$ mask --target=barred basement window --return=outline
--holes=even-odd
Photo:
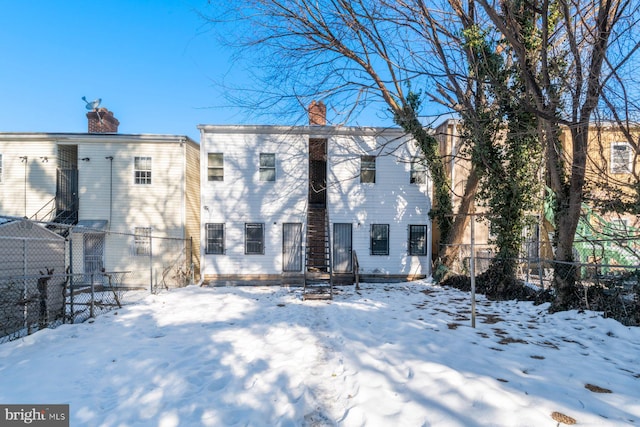
[[[134,241],[133,254],[136,256],[147,256],[151,254],[151,227],[135,227],[134,232]]]
[[[611,143],[611,173],[630,173],[632,169],[632,153],[631,146],[627,143],[623,142]]]
[[[376,183],[376,156],[361,156],[361,160],[360,183]]]
[[[264,254],[264,223],[246,223],[245,226],[245,254],[249,255],[254,254]]]
[[[205,225],[206,231],[206,245],[205,254],[225,254],[224,237],[224,223],[208,223]]]
[[[427,225],[409,225],[409,255],[422,256],[427,255]]]
[[[152,161],[152,157],[134,157],[134,180],[135,184],[146,185],[150,185],[152,176],[151,175],[152,171],[151,167]]]
[[[260,153],[260,181],[276,181],[276,155],[273,153]]]
[[[370,232],[370,239],[371,255],[389,255],[389,224],[372,224]]]
[[[224,181],[224,157],[223,153],[208,153],[208,181]]]

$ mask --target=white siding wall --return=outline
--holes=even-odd
[[[282,273],[282,222],[299,222],[305,224],[308,192],[308,142],[310,137],[328,139],[328,205],[331,223],[353,223],[353,244],[359,258],[362,273],[384,275],[430,275],[430,253],[422,257],[408,255],[408,225],[413,224],[429,225],[428,246],[430,251],[430,221],[428,215],[431,205],[428,185],[410,184],[411,160],[417,149],[400,132],[392,132],[380,137],[380,130],[349,128],[306,128],[314,134],[305,133],[300,127],[292,134],[283,133],[281,127],[263,127],[253,133],[249,127],[226,127],[206,126],[201,129],[202,213],[202,237],[203,275],[269,275]],[[244,255],[244,223],[265,223],[265,255]],[[390,250],[388,256],[370,256],[370,228],[371,224],[388,224],[390,229]],[[221,255],[205,255],[206,241],[205,223],[225,223],[225,253]],[[261,152],[277,154],[277,179],[275,183],[260,182],[258,175],[259,156]],[[377,178],[375,184],[360,184],[360,155],[377,155]],[[207,181],[207,153],[224,153],[224,182]]]
[[[111,271],[133,271],[129,277],[133,282],[148,284],[150,267],[154,270],[154,276],[161,277],[163,267],[180,247],[179,243],[157,239],[153,240],[154,265],[150,266],[148,256],[134,256],[132,252],[133,237],[120,235],[119,233],[133,233],[136,227],[152,227],[152,236],[184,238],[184,148],[177,143],[157,142],[131,143],[79,144],[77,156],[81,159],[87,157],[92,159],[88,162],[79,161],[80,203],[80,219],[94,219],[111,220],[109,230],[113,233],[107,236],[105,252],[105,267]],[[152,176],[150,185],[134,184],[134,158],[136,157],[152,157]],[[111,185],[110,160],[105,158],[109,156],[113,156],[113,181]],[[173,246],[177,248],[173,251],[165,250]],[[112,184],[112,194],[110,199],[110,188]],[[165,254],[164,260],[158,255]]]
[[[56,188],[56,172],[57,164],[55,143],[51,141],[0,141],[0,154],[2,154],[2,179],[0,183],[0,213],[11,216],[30,217],[54,197]],[[26,164],[21,161],[20,156],[28,156]],[[25,164],[27,183],[25,191]],[[48,161],[44,162],[40,157],[47,157]],[[25,195],[26,197],[26,213],[25,210]]]
[[[207,275],[253,275],[278,274],[282,272],[282,229],[285,222],[306,223],[307,178],[308,174],[307,149],[308,139],[302,135],[250,133],[235,133],[228,130],[202,132],[201,142],[201,201],[203,208],[201,214],[202,230],[202,274]],[[244,223],[264,223],[265,241],[264,255],[245,255],[244,238]],[[205,223],[225,223],[225,255],[205,255],[206,241]],[[259,153],[276,153],[276,182],[260,182],[259,177]],[[208,153],[224,153],[224,181],[207,181]]]
[[[428,214],[431,207],[428,185],[410,184],[411,159],[416,152],[414,144],[405,138],[398,139],[401,134],[393,133],[388,137],[371,135],[356,137],[348,135],[332,137],[328,143],[328,204],[331,223],[351,223],[353,232],[353,248],[358,256],[361,273],[387,275],[430,275],[430,253],[426,256],[408,256],[408,228],[410,224],[421,224],[430,225]],[[370,234],[371,224],[389,224],[389,256],[370,255]],[[360,183],[360,157],[364,155],[376,156],[376,183]]]
[[[147,256],[132,256],[133,238],[122,233],[132,233],[135,227],[152,227],[153,236],[185,238],[185,145],[180,143],[180,137],[126,136],[90,135],[85,138],[81,135],[67,134],[58,136],[47,134],[33,134],[33,138],[24,134],[4,134],[0,140],[0,152],[3,157],[2,181],[0,185],[0,214],[15,216],[25,216],[24,197],[25,164],[20,162],[20,156],[28,156],[26,197],[27,203],[26,216],[30,217],[55,196],[58,145],[76,145],[78,150],[79,197],[80,203],[79,220],[110,220],[104,253],[104,266],[109,271],[133,271],[128,280],[133,284],[148,286],[150,268],[159,281],[162,276],[165,266],[177,259],[183,248],[183,241],[153,240],[154,263],[151,267]],[[134,185],[134,156],[152,157],[152,185]],[[82,234],[73,233],[74,249],[74,259],[82,261]],[[82,262],[74,262],[75,273],[80,273]],[[113,179],[111,180],[110,162],[107,156],[113,156]],[[49,162],[43,162],[41,158],[46,156]]]

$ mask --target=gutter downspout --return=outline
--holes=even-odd
[[[109,193],[110,191],[109,198],[109,220],[107,229],[110,231],[112,220],[112,215],[113,193],[113,161],[114,157],[112,156],[108,156],[104,158],[110,161],[110,182]]]

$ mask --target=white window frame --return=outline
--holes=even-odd
[[[134,156],[134,185],[152,185],[152,156]],[[148,169],[146,164],[140,166],[137,162],[148,161]]]
[[[360,182],[363,183],[376,184],[376,156],[367,155],[360,157]]]
[[[410,176],[410,184],[414,184],[419,185],[427,183],[427,168],[424,164],[422,160],[416,157],[416,158],[412,159],[411,163]]]
[[[134,256],[151,256],[151,237],[152,227],[135,227],[133,232],[134,234],[134,238],[132,250]]]
[[[207,182],[220,182],[224,181],[224,153],[218,152],[211,152],[207,154]],[[220,156],[220,165],[212,165],[212,156]],[[213,175],[212,172],[217,172]]]
[[[205,254],[210,255],[221,255],[225,254],[226,250],[225,243],[225,223],[205,223]],[[216,246],[220,248],[219,250],[213,250]],[[212,236],[213,233],[221,233],[218,235]],[[209,227],[214,226],[216,227]]]
[[[259,153],[259,180],[263,182],[276,182],[276,153]],[[267,160],[273,158],[272,165]]]
[[[631,145],[626,142],[611,142],[610,168],[610,172],[618,174],[626,174],[631,173],[632,169],[632,152]],[[625,160],[622,156],[621,152],[626,152],[627,159]],[[623,150],[617,147],[624,147],[624,150]]]

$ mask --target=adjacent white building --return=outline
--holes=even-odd
[[[0,214],[73,225],[72,232],[64,236],[73,242],[74,257],[73,272],[87,274],[104,269],[108,271],[131,271],[126,280],[134,284],[148,284],[150,279],[159,281],[177,273],[169,270],[179,256],[190,257],[198,276],[199,251],[195,250],[192,257],[189,240],[193,240],[195,249],[199,247],[200,213],[199,186],[199,145],[184,135],[130,135],[117,133],[118,122],[107,109],[88,112],[89,133],[0,133]]]
[[[323,103],[311,105],[310,126],[200,126],[202,227],[201,272],[205,281],[260,280],[279,281],[284,276],[304,275],[305,271],[329,271],[350,274],[354,272],[355,252],[363,280],[404,280],[430,276],[431,261],[430,183],[426,169],[417,159],[417,147],[400,129],[325,126]]]

